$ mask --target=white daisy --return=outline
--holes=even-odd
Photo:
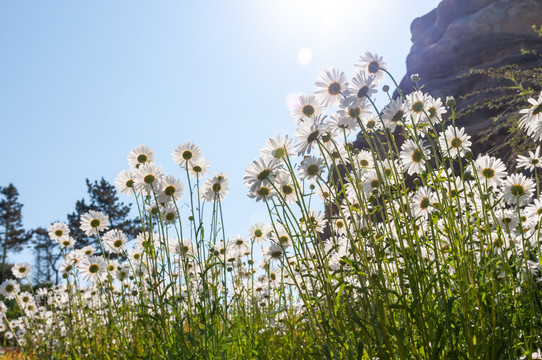
[[[427,98],[427,111],[428,121],[433,125],[442,122],[442,115],[447,112],[446,108],[444,107],[440,98],[435,99],[429,95]]]
[[[20,286],[18,282],[14,280],[5,280],[0,286],[0,294],[4,296],[6,299],[10,300],[15,299],[18,294],[20,291]]]
[[[208,202],[223,201],[229,191],[229,187],[227,177],[224,173],[218,173],[213,177],[207,180],[200,189],[200,198],[204,201]]]
[[[69,234],[70,230],[67,224],[63,223],[54,223],[49,227],[48,232],[48,234],[51,240],[53,240],[58,243],[59,240],[64,236]]]
[[[411,119],[414,126],[425,124],[429,121],[426,115],[428,113],[429,107],[428,96],[420,91],[416,91],[406,96],[406,102],[404,106],[405,112],[406,117]]]
[[[140,145],[133,148],[130,152],[128,156],[128,161],[129,165],[133,168],[137,168],[141,165],[150,163],[154,161],[154,151],[149,147],[144,145]]]
[[[313,120],[306,121],[300,124],[296,132],[295,144],[299,157],[310,153],[313,148],[318,148],[318,142],[321,137],[326,131],[326,128],[321,118],[316,118]]]
[[[517,167],[520,168],[524,168],[532,172],[537,168],[541,168],[542,166],[542,159],[540,156],[540,146],[537,146],[534,152],[533,151],[529,151],[529,155],[528,157],[520,155],[518,155],[517,160]]]
[[[181,180],[177,179],[171,175],[166,175],[159,180],[158,187],[157,196],[159,202],[167,203],[171,201],[178,201],[182,196],[184,190],[184,186]]]
[[[203,157],[200,157],[195,160],[191,161],[188,165],[188,169],[189,176],[196,179],[201,178],[209,171],[210,165]]]
[[[114,180],[116,188],[120,193],[128,195],[132,195],[135,189],[135,172],[131,169],[129,170],[124,170],[120,172],[115,180]]]
[[[325,168],[324,164],[323,159],[318,157],[312,156],[308,156],[303,159],[300,165],[299,172],[299,176],[301,180],[305,180],[309,182],[313,182],[317,179],[321,177]]]
[[[112,253],[122,253],[126,251],[127,236],[120,230],[115,229],[111,230],[104,234],[103,238],[103,242],[106,250]]]
[[[100,211],[95,211],[91,210],[85,214],[81,216],[80,225],[81,230],[83,230],[87,236],[90,236],[98,234],[98,232],[103,231],[108,229],[109,225],[109,220],[107,215]]]
[[[298,199],[294,186],[292,179],[289,173],[285,172],[280,172],[277,176],[275,180],[275,184],[274,184],[276,188],[280,194],[282,200],[287,204],[291,204],[295,203]]]
[[[103,257],[99,256],[91,256],[82,260],[77,266],[83,279],[86,281],[90,281],[95,282],[104,280],[107,275],[107,264]]]
[[[14,265],[11,269],[14,276],[18,279],[22,279],[29,276],[31,268],[31,266],[26,262],[22,262]]]
[[[291,107],[291,115],[298,123],[312,119],[320,115],[325,109],[320,103],[317,99],[315,95],[310,95],[302,94],[298,96],[297,101]]]
[[[506,168],[502,160],[491,156],[483,155],[485,156],[479,156],[477,160],[474,163],[475,170],[482,185],[489,187],[497,188],[503,178],[507,175]]]
[[[334,68],[330,68],[325,70],[319,75],[318,79],[314,85],[317,89],[314,93],[318,98],[323,106],[327,108],[336,105],[340,102],[348,88],[348,82],[344,72]]]
[[[295,155],[295,153],[292,144],[292,139],[287,136],[278,135],[273,138],[269,138],[266,142],[266,146],[262,147],[259,151],[263,154],[278,159],[286,157],[291,157]]]
[[[395,100],[392,100],[384,109],[382,114],[382,118],[385,127],[389,129],[392,134],[395,130],[397,125],[401,125],[406,115],[405,106],[402,101],[400,97]]]
[[[502,183],[503,191],[503,196],[506,201],[512,204],[519,204],[520,206],[524,205],[530,201],[534,190],[536,186],[533,180],[524,176],[523,174],[512,174],[507,177]]]
[[[61,237],[58,242],[62,250],[63,249],[67,249],[73,247],[75,244],[75,239],[72,237],[68,235],[64,235],[66,236]]]
[[[429,148],[425,144],[424,140],[419,140],[419,143],[418,143],[411,139],[406,139],[401,148],[400,158],[404,169],[408,175],[411,175],[424,172],[426,169],[426,163],[429,157],[430,153]]]
[[[277,158],[265,155],[258,159],[253,161],[245,171],[244,182],[245,186],[252,192],[259,188],[263,185],[268,186],[273,182],[276,175],[281,165]]]
[[[186,167],[191,165],[191,163],[197,160],[202,157],[201,151],[196,145],[191,143],[192,142],[188,142],[178,146],[177,148],[173,150],[172,155],[174,161],[181,167]]]
[[[531,105],[530,108],[519,110],[520,114],[524,114],[521,118],[519,122],[519,127],[524,129],[530,137],[531,137],[536,141],[542,140],[542,91],[536,101],[534,98],[529,98],[528,101]]]
[[[163,175],[163,171],[160,166],[153,163],[145,164],[140,166],[136,171],[135,185],[138,190],[142,192],[150,192],[153,188],[156,189],[160,180]]]
[[[358,59],[359,63],[355,64],[355,66],[360,68],[364,71],[370,75],[374,76],[376,82],[380,81],[384,76],[384,71],[388,69],[386,64],[383,60],[383,57],[379,57],[376,53],[374,55],[367,50],[363,55],[359,56]]]
[[[447,129],[439,135],[439,143],[441,151],[447,156],[454,158],[458,156],[464,157],[465,153],[469,151],[472,144],[470,140],[470,136],[466,134],[464,128],[459,129],[450,124]]]
[[[366,107],[367,99],[377,92],[375,83],[374,82],[375,79],[373,75],[369,75],[365,72],[361,71],[353,76],[353,78],[349,85],[349,96],[345,99],[349,105],[353,107],[355,106]]]
[[[430,188],[424,186],[417,189],[416,194],[412,198],[411,205],[412,203],[412,210],[415,217],[427,218],[432,208],[432,206],[437,200],[436,196]]]
[[[257,244],[262,244],[265,240],[266,239],[269,232],[268,226],[262,223],[258,223],[251,225],[248,230],[249,235],[252,240]]]

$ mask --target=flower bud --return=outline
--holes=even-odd
[[[420,74],[412,74],[411,76],[411,80],[416,83],[420,81],[421,79],[419,75]]]
[[[450,107],[454,107],[456,104],[455,98],[452,96],[447,96],[446,99],[446,106]]]
[[[391,88],[387,85],[384,85],[382,89],[383,92],[388,92],[390,89]]]

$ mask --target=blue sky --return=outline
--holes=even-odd
[[[145,144],[155,149],[157,162],[169,173],[182,177],[170,154],[176,146],[187,141],[196,142],[211,165],[211,172],[225,171],[229,176],[231,190],[224,204],[227,237],[243,234],[254,221],[266,219],[263,205],[247,198],[242,181],[246,167],[256,157],[267,139],[278,134],[294,134],[296,126],[285,103],[288,93],[312,93],[314,81],[325,66],[335,66],[352,75],[357,57],[368,50],[382,56],[398,80],[405,74],[405,60],[411,45],[410,22],[437,7],[439,0],[328,0],[145,1],[18,1],[0,2],[0,115],[1,133],[0,148],[4,160],[0,176],[0,187],[13,183],[20,192],[25,228],[48,227],[52,221],[66,221],[66,214],[73,211],[75,202],[86,195],[85,178],[96,180],[103,177],[111,183],[121,170],[129,168],[125,157],[134,146]],[[312,49],[312,60],[305,66],[298,62],[298,51],[305,47]],[[130,202],[130,198],[120,196],[123,201]]]

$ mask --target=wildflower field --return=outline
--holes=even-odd
[[[421,91],[422,80],[413,74],[413,89],[408,95],[380,84],[385,77],[393,81],[382,58],[368,52],[358,58],[352,79],[336,68],[326,69],[318,76],[313,94],[301,95],[291,114],[298,126],[295,136],[279,135],[268,140],[261,150],[261,156],[247,167],[244,180],[250,197],[268,210],[269,222],[251,225],[246,235],[226,239],[221,205],[228,192],[228,177],[225,173],[210,174],[201,150],[190,141],[173,150],[172,158],[180,172],[168,176],[154,160],[154,151],[145,145],[130,150],[127,169],[120,172],[115,182],[118,191],[134,198],[141,221],[141,232],[132,243],[123,232],[110,226],[107,215],[93,210],[81,217],[81,230],[97,239],[100,246],[78,248],[65,223],[52,223],[48,235],[63,250],[62,285],[21,292],[21,284],[29,284],[30,264],[21,262],[13,267],[14,279],[0,285],[0,295],[19,304],[20,317],[9,320],[5,304],[1,303],[3,344],[19,347],[29,358],[116,359],[541,359],[542,335],[542,278],[540,232],[542,209],[538,172],[542,166],[539,149],[517,159],[517,169],[510,172],[499,158],[472,154],[470,136],[455,124],[455,99],[437,99]],[[519,127],[536,141],[542,140],[542,94],[518,113]],[[368,147],[361,149],[352,146],[359,133]],[[379,95],[389,104],[380,110],[375,104]]]

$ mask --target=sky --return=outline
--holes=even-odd
[[[243,179],[245,169],[257,157],[266,140],[279,134],[293,136],[297,126],[287,106],[298,93],[312,93],[319,73],[326,67],[334,66],[353,76],[355,60],[367,50],[382,57],[398,81],[406,74],[405,60],[411,46],[410,24],[412,20],[429,12],[438,5],[439,0],[242,0],[158,1],[129,0],[76,2],[69,0],[33,1],[0,1],[0,148],[4,161],[0,174],[0,187],[13,183],[20,193],[25,228],[47,227],[53,222],[66,220],[66,215],[74,210],[75,202],[86,196],[85,179],[97,180],[102,177],[112,183],[120,171],[129,168],[126,158],[133,146],[146,145],[154,149],[157,163],[169,174],[182,178],[182,173],[172,160],[171,152],[180,144],[190,141],[198,145],[211,165],[211,174],[222,171],[229,175],[230,191],[223,204],[226,236],[245,235],[251,223],[266,220],[265,206],[248,198]],[[132,198],[121,195],[121,202],[133,202]],[[10,256],[13,262],[27,255]]]

